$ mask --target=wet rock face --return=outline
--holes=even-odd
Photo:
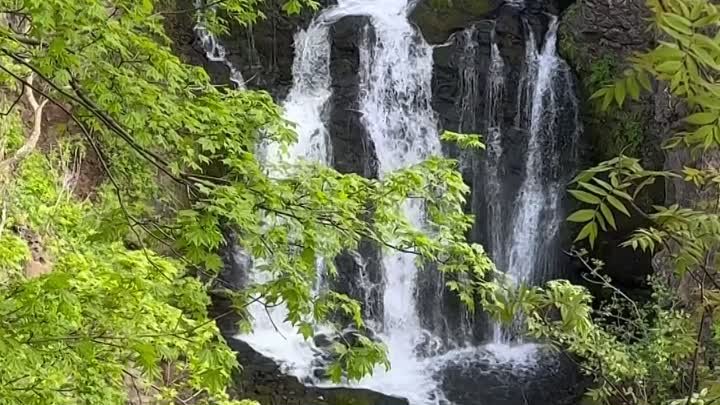
[[[646,95],[639,101],[630,101],[622,108],[603,113],[598,111],[587,98],[606,82],[618,77],[627,66],[627,58],[636,52],[648,49],[655,42],[654,33],[646,31],[648,12],[644,0],[584,0],[572,4],[562,15],[559,36],[559,50],[581,80],[581,96],[585,137],[588,141],[582,155],[582,167],[589,167],[601,161],[615,157],[621,152],[641,158],[646,168],[661,169],[665,157],[660,149],[662,128],[667,126],[670,118],[656,112],[656,95]],[[603,233],[597,243],[595,255],[606,263],[605,270],[618,285],[628,291],[644,287],[647,277],[652,271],[649,255],[639,254],[631,249],[619,247],[634,229],[645,224],[642,218],[628,218],[618,217],[618,231]],[[663,203],[665,194],[662,184],[658,183],[646,191],[638,203],[645,207]]]
[[[525,9],[503,5],[497,0],[454,0],[451,14],[434,14],[430,0],[422,0],[411,18],[429,42],[446,45],[436,47],[434,55],[433,104],[443,129],[459,130],[461,119],[458,106],[461,93],[458,60],[463,51],[461,44],[450,37],[475,24],[473,39],[478,45],[478,53],[473,62],[480,72],[488,72],[492,31],[506,65],[505,77],[508,84],[502,110],[508,152],[522,156],[527,134],[514,126],[517,113],[517,84],[520,79],[525,51],[523,18],[527,19],[537,39],[542,40],[547,21],[543,13],[549,8],[539,1],[527,0]],[[347,17],[334,23],[331,29],[332,96],[328,108],[328,128],[332,139],[333,163],[337,170],[373,178],[378,176],[375,152],[361,121],[359,94],[360,44],[373,34],[366,17]],[[479,356],[448,364],[437,376],[441,381],[448,399],[460,405],[510,405],[571,404],[577,392],[552,380],[545,369],[519,374],[511,367],[498,367],[491,371],[489,362]],[[232,317],[224,317],[217,323],[244,368],[236,377],[236,397],[255,399],[266,405],[407,405],[407,401],[371,391],[342,388],[325,389],[311,386],[289,375],[274,361],[259,354],[246,344],[233,338],[236,328]],[[249,87],[269,90],[277,101],[282,101],[292,84],[293,38],[296,30],[307,25],[312,16],[286,17],[278,9],[279,0],[271,0],[267,12],[268,18],[249,30],[234,30],[232,35],[222,40],[231,61],[241,69]],[[351,255],[343,255],[336,260],[340,276],[332,282],[335,289],[363,301],[366,290],[358,287],[362,275],[375,285],[381,285],[380,257],[376,247],[364,243],[359,250],[366,261],[362,267]],[[454,295],[443,296],[437,303],[427,298],[439,296],[425,291],[443,284],[435,279],[428,279],[417,291],[424,326],[450,339],[460,328],[459,306]],[[222,64],[207,61],[192,32],[193,20],[185,16],[170,24],[175,30],[176,48],[188,62],[205,67],[217,83],[228,83],[229,70]],[[239,289],[246,282],[247,262],[238,252],[228,249],[225,253],[226,270],[221,277]],[[503,170],[508,182],[515,184],[522,178],[522,162],[511,160]],[[381,321],[383,309],[380,289],[367,301],[378,303],[376,307],[363,309],[368,318]],[[470,130],[482,133],[486,126],[482,104],[477,104],[477,119]],[[553,369],[568,383],[578,383],[577,375],[563,367]],[[231,303],[217,297],[213,302],[216,315],[225,313]],[[317,336],[315,343],[319,348],[329,348],[337,337]],[[485,79],[480,77],[477,89],[482,98],[485,93]],[[472,337],[474,344],[488,337],[476,332]],[[435,349],[430,342],[421,349],[430,355]],[[333,358],[319,354],[319,358],[327,362]],[[321,361],[316,377],[323,377]],[[485,330],[482,322],[476,322],[478,329]],[[438,274],[429,270],[422,275]],[[193,0],[177,0],[188,4]]]
[[[502,5],[503,0],[461,0],[449,2],[446,0],[421,0],[411,14],[411,20],[416,23],[428,42],[432,44],[440,44],[445,42],[452,33],[469,25],[483,16],[488,15]]]
[[[583,37],[584,44],[589,47],[607,47],[616,49],[619,53],[628,54],[635,50],[648,48],[653,38],[646,30],[648,22],[644,19],[649,16],[645,0],[587,0],[573,4],[577,11],[570,14],[567,23],[576,35]]]
[[[231,34],[223,36],[219,39],[227,53],[227,59],[240,70],[249,88],[267,90],[279,100],[284,98],[292,84],[293,45],[295,33],[308,25],[312,18],[312,10],[305,10],[299,15],[288,16],[282,9],[283,0],[268,0],[262,3],[261,10],[266,17],[249,28],[231,26]],[[176,51],[186,62],[203,67],[217,84],[230,84],[230,70],[223,63],[206,60],[205,53],[194,33],[195,17],[190,13],[180,13],[166,18],[166,26],[173,41],[173,46]],[[175,8],[179,10],[193,9],[193,0],[175,0]],[[320,4],[332,4],[334,0],[321,0]]]
[[[432,44],[442,44],[447,42],[451,35],[481,21],[496,20],[501,26],[503,17],[513,14],[540,15],[544,12],[549,12],[557,15],[571,0],[531,0],[517,1],[495,0],[419,0],[417,5],[409,17],[418,27],[428,42]]]
[[[353,16],[344,18],[333,24],[330,34],[332,41],[331,50],[332,96],[330,100],[330,110],[329,131],[332,142],[333,156],[333,165],[340,173],[356,173],[368,178],[375,178],[378,174],[378,170],[373,143],[363,125],[361,121],[362,117],[359,104],[360,96],[360,46],[373,32],[367,17],[357,17]]]

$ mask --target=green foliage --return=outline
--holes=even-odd
[[[568,21],[571,25],[578,17],[580,7],[580,3],[573,3],[564,11],[561,17],[561,27],[559,31],[558,45],[559,53],[564,59],[577,68],[579,67],[579,62],[586,57],[582,44],[578,44],[573,37],[572,33],[567,28]]]
[[[235,356],[218,338],[217,327],[207,316],[205,307],[209,302],[203,286],[198,280],[186,277],[179,264],[148,251],[131,251],[116,243],[99,243],[89,241],[96,230],[88,219],[92,209],[85,203],[76,201],[63,187],[59,175],[42,155],[34,154],[24,161],[15,179],[6,185],[12,197],[8,206],[9,224],[25,223],[42,234],[47,247],[53,250],[52,273],[40,278],[24,279],[21,270],[29,255],[27,242],[6,228],[1,236],[0,267],[3,271],[0,312],[1,396],[7,404],[68,404],[82,402],[107,404],[124,403],[126,390],[122,382],[129,375],[142,386],[149,386],[158,379],[164,367],[192,373],[192,379],[164,386],[167,390],[200,392],[213,403],[222,403]],[[6,278],[9,271],[14,272],[14,277]]]
[[[599,103],[596,108],[588,109],[585,120],[588,125],[584,128],[592,139],[593,147],[593,157],[600,161],[610,159],[620,154],[639,156],[644,152],[643,146],[652,115],[643,101],[623,109],[601,109]],[[582,19],[578,14],[582,8],[581,3],[575,3],[564,12],[562,20],[564,25],[559,34],[559,49],[561,54],[575,69],[583,91],[588,94],[593,94],[612,83],[625,64],[613,51],[609,52],[598,46],[579,41],[573,29],[579,30]],[[572,25],[568,29],[567,24]]]
[[[594,310],[590,305],[592,297],[584,288],[561,282],[551,282],[545,290],[537,290],[533,302],[533,315],[528,322],[530,333],[537,338],[551,341],[581,358],[583,371],[592,376],[596,384],[586,393],[593,403],[666,403],[677,396],[677,382],[683,377],[686,363],[693,360],[694,346],[696,342],[694,324],[689,315],[673,306],[677,298],[665,283],[659,278],[652,279],[653,299],[644,304],[636,302],[614,286],[609,278],[601,273],[603,264],[596,260],[586,261],[586,252],[575,252],[577,259],[586,265],[589,274],[585,276],[587,281],[610,293],[610,297]],[[552,316],[558,310],[559,317]]]
[[[18,236],[4,231],[0,236],[0,284],[4,285],[12,280],[17,278],[21,275],[24,264],[30,257],[30,252],[26,242]]]
[[[631,156],[637,156],[641,154],[643,146],[646,142],[645,135],[649,123],[644,113],[614,110],[602,115],[596,119],[594,125],[601,127],[603,122],[607,124],[607,119],[612,119],[614,123],[610,129],[609,133],[605,132],[599,135],[600,138],[598,142],[604,158],[612,158],[621,154],[625,154]]]
[[[9,115],[0,121],[0,134],[2,134],[2,138],[0,138],[0,158],[10,154],[22,145],[24,138],[22,123],[18,114],[11,112]],[[0,95],[0,111],[8,111],[12,103],[2,99]]]
[[[462,134],[450,131],[444,131],[441,136],[441,140],[448,142],[452,142],[458,144],[459,147],[463,149],[470,149],[481,150],[485,149],[485,145],[482,141],[482,136],[477,134]]]
[[[602,263],[586,259],[586,251],[576,255],[589,271],[588,281],[612,293],[612,298],[595,312],[595,322],[567,329],[561,309],[572,301],[566,297],[560,297],[551,304],[561,310],[561,321],[535,316],[530,323],[537,336],[548,338],[582,357],[586,371],[595,376],[597,385],[589,393],[594,400],[609,403],[619,400],[627,404],[669,403],[673,404],[710,403],[720,400],[720,375],[712,366],[720,314],[717,298],[720,291],[717,251],[720,246],[720,214],[717,203],[720,181],[716,167],[704,163],[712,160],[720,141],[718,134],[718,89],[715,79],[720,68],[720,36],[716,35],[720,14],[718,7],[706,0],[650,0],[648,4],[653,14],[654,27],[667,37],[656,48],[635,56],[631,67],[620,78],[600,89],[592,96],[604,111],[614,105],[623,106],[629,98],[637,100],[641,92],[653,90],[653,79],[664,85],[674,98],[687,104],[690,110],[680,123],[681,130],[664,146],[674,152],[687,147],[693,154],[683,154],[685,167],[662,171],[645,170],[637,159],[622,155],[584,171],[574,179],[571,194],[583,205],[567,219],[582,225],[575,242],[587,240],[592,247],[599,232],[616,227],[617,215],[640,215],[648,224],[634,231],[622,246],[654,254],[663,271],[651,281],[653,298],[641,305],[613,286],[608,278],[601,274]],[[681,184],[692,205],[654,206],[649,212],[634,203],[641,191],[658,180]]]

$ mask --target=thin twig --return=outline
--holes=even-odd
[[[701,293],[701,298],[703,309],[700,319],[695,345],[693,357],[693,362],[691,372],[691,380],[686,401],[686,405],[690,405],[695,388],[697,377],[697,371],[699,360],[699,355],[701,343],[704,331],[705,318],[707,311],[704,300],[704,283],[700,283]]]

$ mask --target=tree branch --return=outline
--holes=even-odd
[[[24,92],[33,111],[33,127],[30,135],[25,144],[16,151],[10,158],[0,162],[0,172],[10,169],[34,150],[40,138],[42,131],[42,117],[43,110],[49,100],[46,99],[39,103],[38,103],[31,86],[33,82],[34,75],[31,74],[27,80],[28,85],[24,85]]]

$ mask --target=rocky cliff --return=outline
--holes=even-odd
[[[661,169],[665,164],[666,159],[660,147],[673,116],[659,107],[662,103],[658,103],[663,97],[660,91],[644,95],[640,101],[631,101],[622,108],[602,112],[588,99],[591,95],[605,84],[620,76],[628,66],[627,60],[633,53],[647,49],[655,43],[654,34],[648,30],[648,13],[644,0],[581,0],[571,5],[561,16],[560,51],[573,68],[581,82],[586,143],[587,148],[583,153],[586,166],[615,157],[620,153],[640,158],[647,168]],[[634,217],[620,222],[618,231],[606,233],[599,239],[597,255],[607,263],[605,269],[621,287],[641,293],[647,276],[652,270],[651,257],[618,246],[632,230],[644,224],[642,218]],[[638,201],[642,206],[665,203],[665,191],[662,184],[656,184]]]

